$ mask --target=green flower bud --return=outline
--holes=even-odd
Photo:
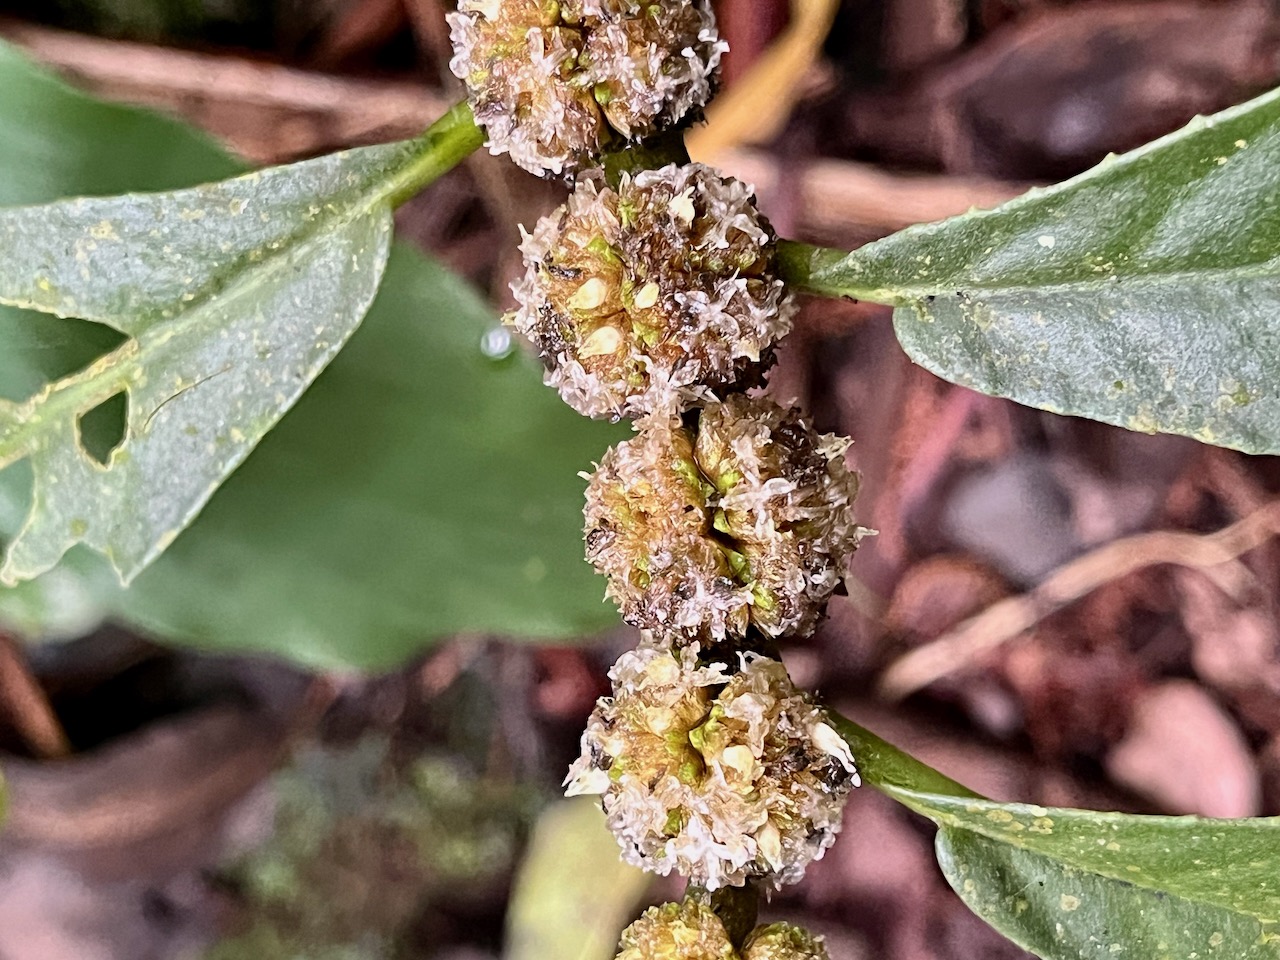
[[[616,419],[680,411],[724,393],[759,385],[773,360],[773,346],[789,332],[796,307],[775,272],[775,233],[756,209],[749,187],[696,163],[623,176],[616,191],[594,176],[581,182],[564,207],[541,221],[521,245],[527,272],[512,288],[519,306],[511,321],[535,346],[547,370],[547,380],[573,408],[587,416]]]
[[[740,960],[720,920],[710,906],[687,900],[681,903],[668,903],[648,909],[640,918],[623,932],[616,960]]]
[[[710,3],[702,0],[461,0],[458,11],[448,16],[454,49],[451,71],[465,82],[477,122],[485,127],[493,154],[509,153],[518,165],[538,175],[572,172],[607,147],[642,138],[693,116],[709,101],[726,45],[719,39]]]
[[[614,696],[599,701],[582,739],[582,752],[566,779],[568,795],[599,794],[610,825],[628,862],[663,875],[675,871],[711,891],[757,879],[778,886],[799,880],[809,862],[820,857],[838,833],[845,797],[859,781],[849,747],[827,722],[825,712],[793,686],[781,662],[756,655],[741,655],[740,671],[731,675],[724,663],[700,663],[698,644],[676,648],[651,642],[621,657],[611,672]]]
[[[749,936],[743,946],[743,960],[830,960],[822,938],[813,936],[801,928],[785,923],[777,923],[756,928]]]
[[[815,433],[798,415],[765,399],[737,395],[705,407],[691,426],[663,419],[645,420],[636,436],[608,451],[589,481],[585,512],[587,557],[609,580],[606,594],[619,604],[624,619],[640,627],[706,641],[743,638],[751,627],[767,636],[808,635],[816,626],[865,530],[854,522],[851,506],[858,489],[858,477],[844,465],[845,439]]]

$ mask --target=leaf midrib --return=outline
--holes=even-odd
[[[1003,285],[992,283],[966,283],[960,278],[940,278],[928,285],[919,284],[857,289],[857,295],[862,299],[903,307],[924,304],[931,297],[960,293],[976,299],[998,295],[1016,295],[1020,292],[1033,294],[1038,298],[1050,298],[1055,295],[1102,290],[1140,290],[1191,282],[1224,282],[1234,279],[1255,279],[1280,278],[1280,254],[1267,261],[1230,267],[1207,268],[1203,270],[1173,270],[1124,275],[1114,273],[1067,282],[1049,283],[1022,283]],[[829,279],[824,273],[814,275],[814,285],[827,289],[837,289],[843,281]]]

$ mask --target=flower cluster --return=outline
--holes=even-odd
[[[679,420],[649,419],[634,437],[609,451],[588,484],[586,515],[587,558],[609,578],[608,595],[618,603],[625,620],[646,629],[668,631],[695,640],[742,639],[753,629],[766,637],[805,636],[813,631],[831,594],[841,585],[844,567],[865,531],[854,522],[849,508],[858,490],[858,477],[844,466],[845,439],[816,433],[795,413],[768,400],[738,394],[706,405],[691,426]]]
[[[477,122],[486,128],[491,153],[507,153],[523,168],[539,175],[572,172],[613,143],[637,140],[671,126],[700,111],[710,97],[726,45],[719,38],[708,0],[462,0],[458,11],[448,16],[455,53],[449,67],[466,84]]]
[[[649,909],[623,932],[616,960],[674,960],[738,960],[738,954],[721,920],[711,907],[691,900],[680,903],[667,903]]]
[[[576,411],[588,416],[616,419],[674,412],[723,392],[758,386],[773,361],[773,346],[789,332],[795,306],[775,272],[775,234],[756,208],[749,187],[694,163],[623,176],[616,191],[596,176],[582,178],[565,206],[540,222],[522,245],[527,273],[513,288],[519,307],[512,322],[534,344],[547,369],[547,380]]]
[[[708,906],[693,900],[686,900],[680,903],[667,903],[649,909],[623,933],[617,960],[755,960],[830,960],[822,940],[790,924],[780,923],[757,927],[748,934],[740,950],[733,944],[719,916]]]
[[[817,627],[864,532],[851,515],[859,479],[844,463],[848,440],[816,432],[798,412],[747,392],[761,387],[797,307],[778,275],[777,238],[748,187],[699,164],[677,163],[611,178],[587,167],[590,158],[694,117],[709,97],[722,52],[707,0],[464,0],[450,20],[455,45],[454,72],[466,82],[477,120],[487,128],[491,148],[534,172],[578,175],[569,201],[523,236],[524,276],[512,286],[519,307],[509,321],[531,341],[546,369],[546,381],[586,417],[635,420],[636,436],[609,451],[588,480],[585,533],[588,558],[608,579],[607,593],[644,635],[640,647],[622,656],[610,673],[614,694],[597,702],[566,782],[568,794],[598,795],[626,860],[657,873],[678,872],[715,896],[738,896],[733,889],[794,883],[836,838],[845,799],[859,779],[854,757],[822,708],[795,687],[772,647],[778,638],[807,636]],[[651,910],[625,933],[620,956],[626,960],[827,960],[821,942],[785,924],[751,929],[709,905],[688,900]]]
[[[828,960],[828,955],[822,939],[814,936],[802,929],[786,923],[777,923],[757,928],[746,939],[742,953],[744,960]]]
[[[827,722],[824,712],[795,688],[781,662],[754,654],[743,654],[736,672],[723,663],[701,663],[697,644],[677,648],[651,643],[623,656],[610,673],[615,695],[598,706],[583,737],[584,753],[569,772],[568,794],[601,794],[608,820],[629,862],[665,875],[673,869],[709,890],[759,879],[777,887],[800,878],[805,867],[835,840],[845,796],[858,779],[848,746]]]

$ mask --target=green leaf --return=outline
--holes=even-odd
[[[496,313],[463,282],[409,249],[396,247],[374,307],[349,345],[215,496],[187,533],[125,591],[98,555],[77,546],[47,575],[0,592],[0,620],[33,637],[79,634],[107,614],[149,631],[159,639],[209,648],[268,652],[328,668],[382,669],[401,663],[440,637],[463,631],[561,639],[600,630],[617,621],[581,554],[581,471],[624,431],[577,417],[541,384],[538,364],[520,353],[494,360],[481,351],[482,338],[496,327]],[[74,92],[0,43],[0,203],[30,203],[61,194],[118,192],[151,187],[175,188],[233,170],[226,156],[185,127],[141,111],[102,104]],[[0,308],[0,395],[16,401],[118,347],[123,337],[105,326]],[[0,475],[0,540],[16,533],[24,517],[31,481],[29,465],[21,462]]]
[[[1018,944],[1048,960],[1115,957],[1162,958],[1222,957],[1243,960],[1280,957],[1280,879],[1276,872],[1276,853],[1280,845],[1280,818],[1229,821],[1184,817],[1147,817],[899,792],[896,798],[938,822],[937,854],[947,880],[972,910]]]
[[[127,584],[165,549],[344,345],[373,302],[390,249],[393,203],[407,188],[445,171],[479,144],[479,134],[465,107],[450,114],[419,140],[341,153],[187,190],[72,200],[0,211],[0,303],[105,323],[129,338],[117,348],[79,373],[53,383],[22,404],[0,401],[0,469],[26,457],[35,473],[31,512],[8,549],[0,580],[11,585],[51,569],[72,546],[82,542],[105,554]],[[127,398],[127,418],[122,441],[100,462],[81,441],[81,418],[121,393]]]
[[[832,721],[849,742],[864,779],[939,826],[936,844],[940,865],[949,883],[975,913],[1021,946],[1048,960],[1131,958],[1135,960],[1190,960],[1217,957],[1245,960],[1280,957],[1280,878],[1274,869],[1280,842],[1280,819],[1210,820],[1193,817],[1137,816],[983,800],[842,717]]]
[[[1137,430],[1177,433],[1254,453],[1280,453],[1280,166],[1280,91],[1274,91],[1117,158],[1059,186],[1035,191],[998,208],[904,231],[847,255],[791,245],[785,259],[790,277],[815,291],[897,304],[894,327],[912,359],[952,382],[1051,411],[1088,417]]]

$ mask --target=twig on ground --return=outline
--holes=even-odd
[[[837,160],[817,160],[800,166],[758,150],[727,150],[716,155],[715,163],[729,175],[754,184],[766,211],[772,197],[787,189],[797,200],[796,227],[803,236],[818,242],[838,243],[865,234],[880,236],[920,223],[934,222],[975,209],[990,209],[1025,192],[1030,185],[986,178],[893,173],[868,164]]]
[[[689,152],[694,159],[719,164],[721,152],[744,144],[766,142],[781,130],[796,103],[804,94],[804,84],[796,84],[796,78],[803,77],[819,62],[823,43],[839,9],[839,0],[792,0],[792,22],[775,43],[752,64],[748,72],[707,108],[707,125],[692,129],[686,138]]]
[[[0,714],[7,717],[12,727],[37,759],[60,759],[69,756],[72,750],[69,740],[43,689],[32,675],[21,650],[10,636],[0,633]]]
[[[22,46],[39,59],[77,79],[100,96],[168,110],[213,133],[252,162],[274,163],[345,146],[413,136],[440,117],[452,103],[448,98],[417,83],[343,78],[235,57],[174,50],[143,44],[101,39],[7,20],[0,21],[0,36]]]
[[[1032,591],[996,603],[943,636],[899,658],[884,671],[878,690],[887,699],[900,699],[1000,648],[1052,613],[1081,598],[1102,585],[1147,567],[1165,563],[1197,568],[1209,568],[1231,562],[1280,533],[1280,500],[1272,502],[1234,524],[1215,533],[1202,535],[1170,531],[1147,532],[1109,543],[1062,566]]]

